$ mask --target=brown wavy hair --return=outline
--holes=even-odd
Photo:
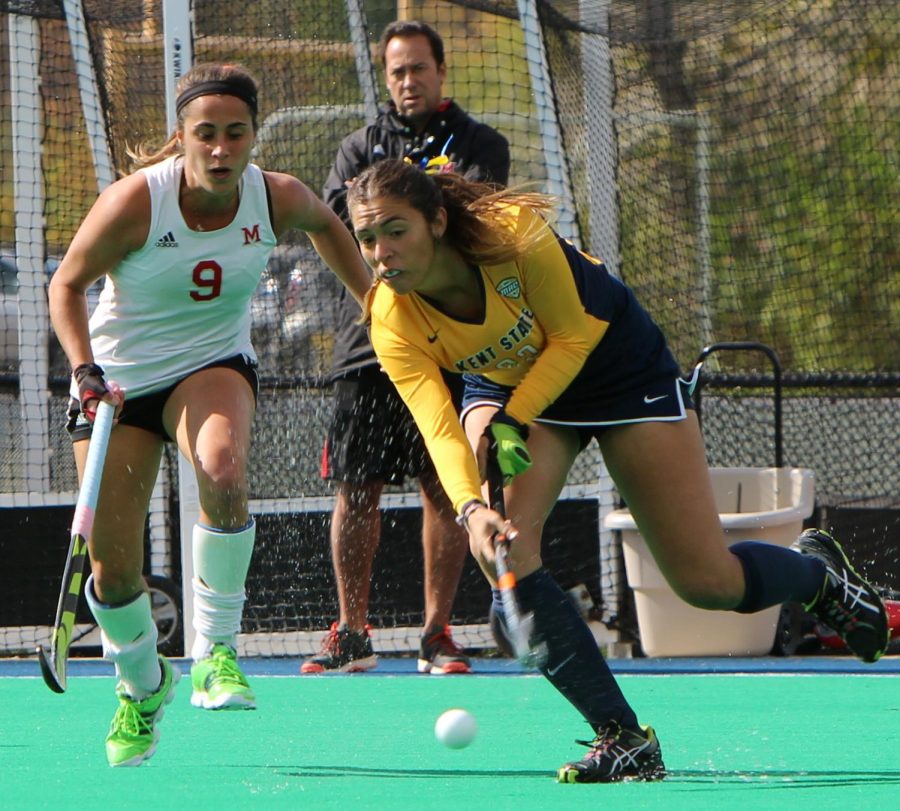
[[[348,191],[347,204],[352,216],[353,207],[382,196],[403,200],[421,213],[429,224],[433,222],[441,206],[447,211],[447,227],[444,237],[470,264],[483,265],[498,264],[509,261],[529,251],[543,234],[538,220],[533,228],[522,230],[515,226],[515,216],[518,208],[529,208],[546,220],[555,211],[556,197],[520,188],[504,188],[469,180],[454,172],[430,174],[403,160],[386,159],[377,162],[364,170],[353,182]]]

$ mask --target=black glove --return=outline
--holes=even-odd
[[[73,377],[78,386],[79,398],[82,413],[86,416],[89,421],[93,422],[96,416],[96,410],[99,403],[107,393],[108,389],[104,377],[104,372],[101,367],[93,363],[84,363],[76,367],[73,372]]]

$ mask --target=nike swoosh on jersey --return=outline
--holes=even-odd
[[[666,398],[670,395],[665,394],[662,395],[651,397],[649,395],[645,395],[643,399],[645,404],[650,404]]]

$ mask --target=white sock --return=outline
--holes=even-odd
[[[244,586],[255,541],[256,523],[251,519],[247,526],[237,531],[225,531],[197,525],[193,529],[193,559],[195,576],[192,582],[194,597],[194,613],[192,624],[196,632],[191,654],[195,661],[208,657],[216,643],[224,643],[236,649],[236,638],[240,628],[245,598]]]
[[[192,582],[194,597],[194,609],[193,626],[196,632],[191,652],[193,660],[198,661],[209,656],[215,643],[224,643],[236,649],[236,638],[240,627],[245,597],[244,591],[233,594],[223,594],[207,588],[197,577]]]
[[[161,683],[161,671],[156,648],[158,633],[152,614],[149,595],[143,590],[127,601],[113,605],[101,603],[95,594],[91,575],[85,587],[87,603],[100,628],[104,657],[114,663],[117,677],[127,694],[135,700],[140,701],[158,690]]]

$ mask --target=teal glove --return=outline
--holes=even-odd
[[[532,464],[532,459],[525,443],[526,427],[521,426],[501,411],[495,417],[488,425],[485,430],[485,434],[495,455],[505,486],[516,476],[528,470]]]

